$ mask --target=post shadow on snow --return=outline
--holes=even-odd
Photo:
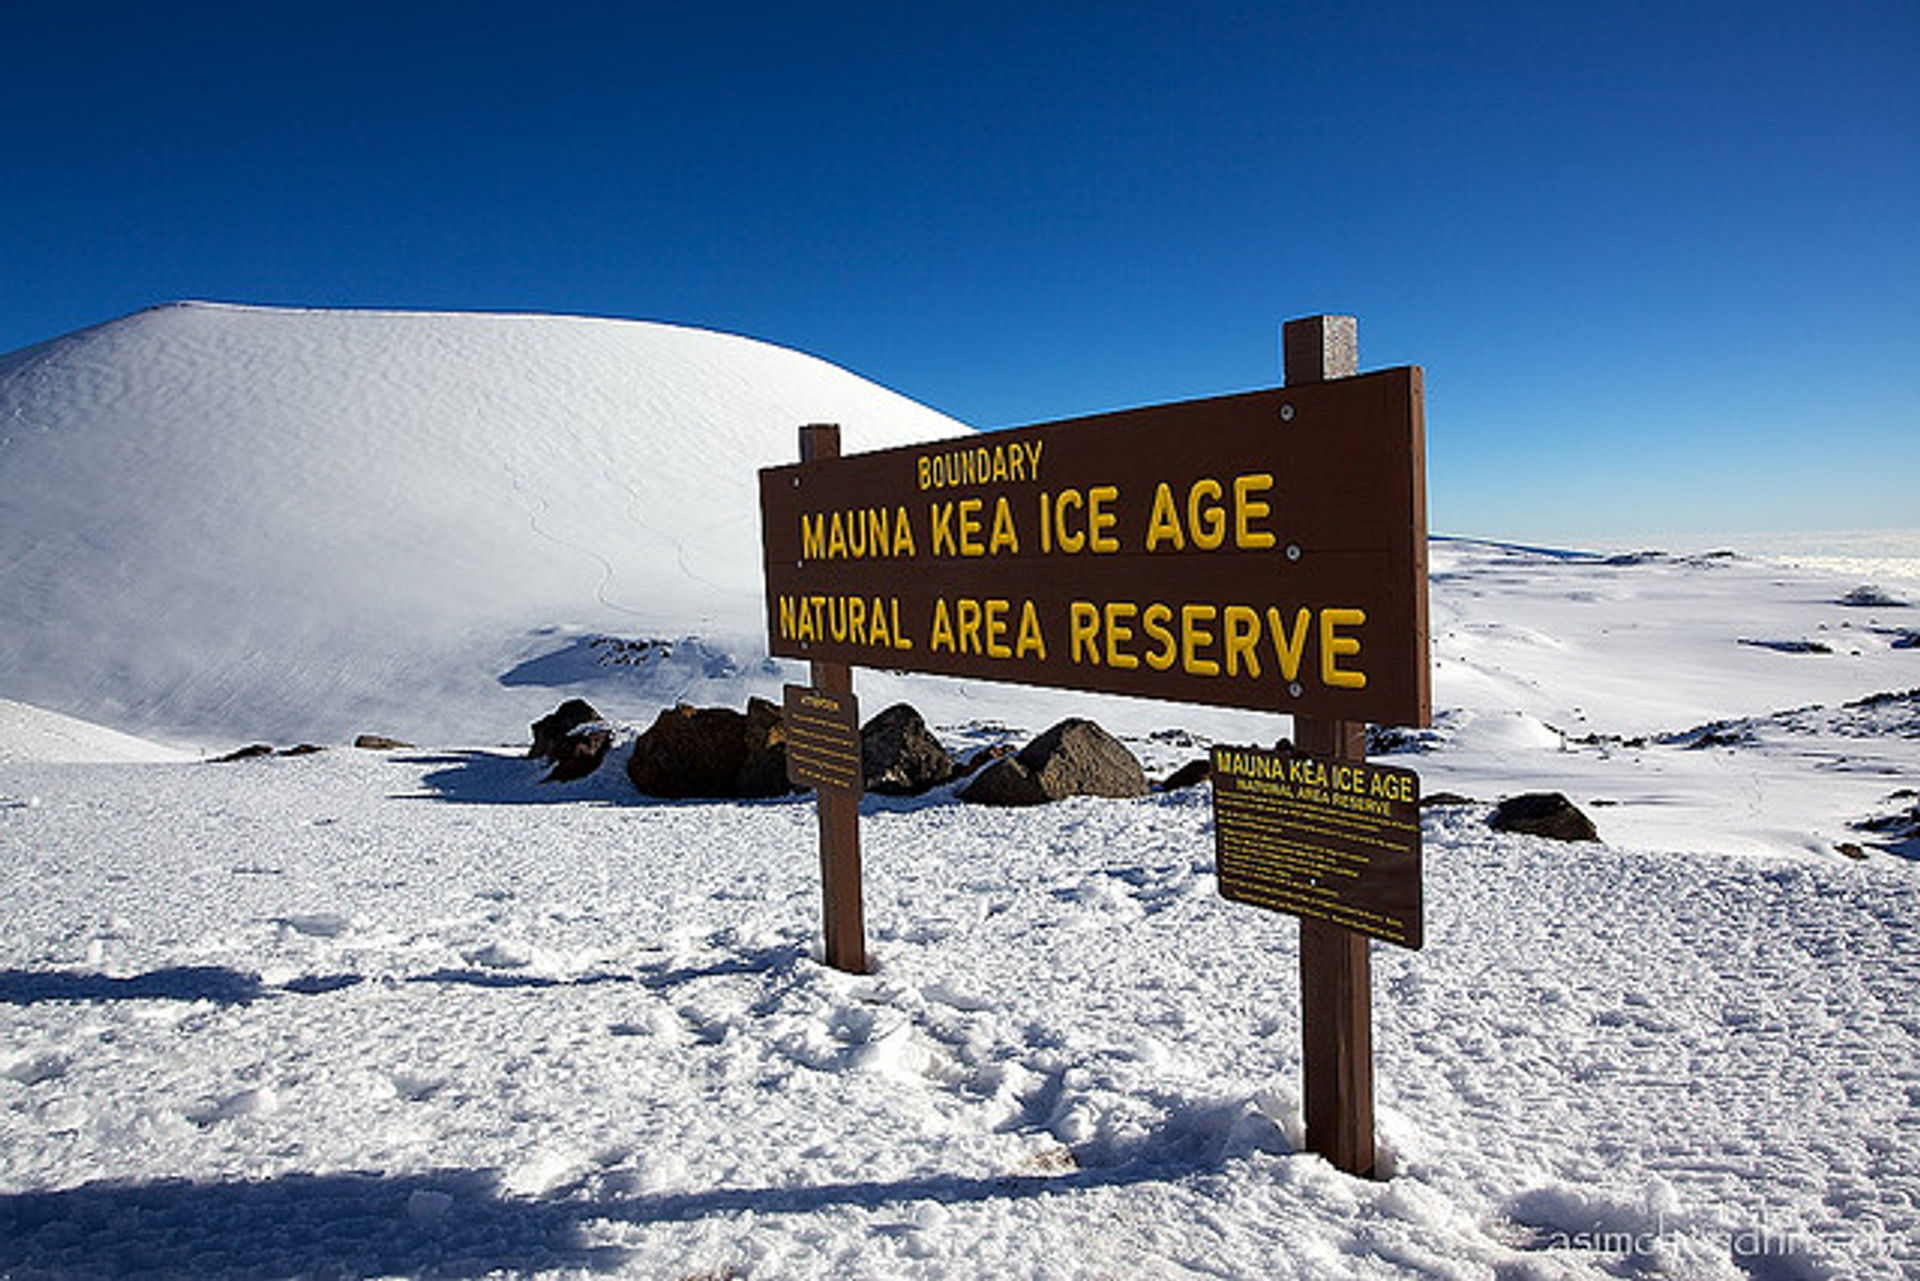
[[[642,809],[705,807],[812,806],[813,794],[805,789],[777,797],[668,799],[641,794],[631,785],[624,772],[624,755],[611,755],[592,776],[569,783],[542,783],[551,763],[501,751],[461,750],[394,757],[401,763],[436,767],[421,777],[422,791],[395,794],[389,799],[420,800],[479,805],[595,805]],[[955,792],[966,780],[958,780],[917,796],[897,796],[868,793],[862,797],[861,815],[909,813],[955,802]]]
[[[565,1192],[545,1199],[511,1195],[496,1171],[452,1169],[405,1175],[291,1173],[268,1179],[202,1183],[179,1179],[144,1183],[98,1182],[59,1191],[0,1194],[0,1276],[142,1275],[152,1277],[359,1276],[388,1275],[467,1277],[561,1269],[612,1271],[630,1260],[631,1250],[589,1241],[589,1226],[597,1221],[640,1226],[746,1215],[803,1215],[843,1208],[872,1212],[928,1201],[951,1205],[1072,1195],[1098,1189],[1168,1181],[1219,1169],[1223,1160],[1153,1162],[1137,1158],[1120,1165],[1048,1175],[965,1176],[933,1174],[909,1178],[600,1198]]]
[[[747,951],[709,965],[651,968],[629,972],[595,971],[572,977],[557,977],[514,970],[450,967],[408,977],[405,982],[507,989],[579,987],[618,983],[632,984],[658,990],[706,978],[771,974],[796,968],[802,961],[814,959],[808,949],[799,945],[783,945]]]
[[[119,978],[95,971],[0,969],[0,1004],[24,1006],[50,1002],[99,1002],[158,1000],[237,1006],[287,995],[323,995],[367,982],[366,975],[351,973],[302,975],[280,984],[266,984],[258,974],[216,966],[177,966]],[[705,978],[768,974],[793,969],[812,955],[804,946],[794,944],[750,950],[709,965],[645,968],[632,972],[595,971],[572,977],[556,977],[515,970],[479,968],[446,968],[404,978],[403,982],[470,986],[501,989],[576,987],[625,982],[653,989],[664,989]]]
[[[220,1005],[242,1005],[283,994],[316,995],[361,983],[363,976],[348,974],[302,976],[279,986],[264,984],[259,975],[217,966],[176,966],[120,978],[93,971],[0,969],[0,1004],[29,1005],[55,1001],[98,1002],[134,1000],[205,1001]]]

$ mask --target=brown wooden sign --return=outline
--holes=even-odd
[[[1418,775],[1410,770],[1289,752],[1270,752],[1249,748],[1215,747],[1211,754],[1218,878],[1221,892],[1228,899],[1331,923],[1364,935],[1414,949],[1424,946]]]
[[[1423,402],[1420,370],[1407,367],[1322,383],[1160,406],[761,470],[760,483],[770,648],[776,656],[1401,725],[1429,724]]]
[[[788,778],[795,786],[834,790],[858,796],[863,791],[863,772],[857,702],[853,695],[834,693],[821,689],[790,684],[785,686],[783,707]]]

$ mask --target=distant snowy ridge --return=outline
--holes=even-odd
[[[0,358],[0,695],[124,729],[199,744],[245,738],[339,737],[370,729],[445,741],[494,741],[549,699],[542,690],[501,688],[501,675],[589,634],[751,637],[761,630],[756,469],[793,459],[800,423],[839,421],[850,452],[964,433],[966,426],[812,356],[740,337],[662,324],[543,316],[288,310],[191,303],[160,307]]]

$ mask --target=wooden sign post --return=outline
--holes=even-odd
[[[1300,918],[1299,963],[1302,1014],[1304,1107],[1308,1147],[1344,1171],[1371,1176],[1375,1163],[1369,943],[1366,937],[1332,923],[1304,916]],[[1287,322],[1283,327],[1283,374],[1287,388],[1353,376],[1358,372],[1356,317],[1319,316]],[[1293,740],[1299,751],[1340,761],[1365,762],[1365,721],[1296,715]]]
[[[1235,890],[1244,900],[1299,913],[1307,1144],[1347,1172],[1370,1174],[1374,1159],[1368,938],[1355,925],[1402,945],[1419,947],[1417,821],[1400,808],[1418,784],[1364,764],[1367,722],[1424,727],[1431,722],[1422,371],[1410,366],[1358,374],[1355,319],[1322,315],[1284,325],[1284,387],[1067,420],[842,457],[837,426],[803,427],[800,462],[759,473],[769,653],[809,661],[822,700],[852,699],[852,665],[1292,714],[1295,746],[1338,781],[1362,780],[1363,794],[1334,786],[1344,820],[1308,825],[1341,833],[1327,849],[1257,834],[1246,838],[1258,873]],[[818,787],[828,964],[865,971],[856,791]],[[1293,797],[1265,806],[1249,786],[1239,814],[1254,824],[1291,821]],[[1366,887],[1347,897],[1324,886],[1319,867]],[[1349,823],[1363,803],[1381,826]]]
[[[816,791],[822,875],[825,961],[829,966],[850,973],[865,973],[869,969],[864,938],[864,917],[859,834],[859,790],[820,786]],[[799,447],[803,464],[840,457],[840,427],[836,424],[811,424],[800,428]],[[816,660],[810,663],[811,685],[831,695],[853,698],[852,671],[848,663]]]

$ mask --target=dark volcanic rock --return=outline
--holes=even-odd
[[[1007,807],[1043,804],[1050,800],[1030,771],[1021,764],[1017,756],[1004,756],[982,770],[958,794],[960,799],[977,804]]]
[[[612,732],[610,727],[599,721],[577,726],[552,746],[547,758],[553,762],[553,767],[542,782],[565,782],[587,777],[599,768],[611,746]]]
[[[1502,800],[1488,821],[1493,829],[1546,837],[1566,841],[1599,841],[1597,830],[1589,818],[1560,793],[1530,793]]]
[[[682,704],[662,711],[651,726],[636,740],[627,765],[628,778],[641,793],[662,798],[732,798],[746,756],[746,716],[730,708],[698,708]]]
[[[998,760],[1013,755],[1015,750],[1010,744],[996,743],[979,749],[962,761],[955,763],[954,778],[967,777]]]
[[[384,751],[407,750],[413,748],[412,744],[385,736],[372,734],[361,734],[354,739],[353,746],[358,749],[373,751]]]
[[[764,699],[753,698],[745,714],[729,708],[696,708],[683,704],[662,712],[636,741],[626,767],[629,779],[641,793],[664,798],[724,799],[780,796],[793,790],[787,776],[786,735],[780,707]]]
[[[255,743],[216,757],[211,758],[210,763],[230,763],[272,755],[274,750],[271,744],[263,743]]]
[[[1207,781],[1210,776],[1210,759],[1204,757],[1189,761],[1178,769],[1158,786],[1158,790],[1165,792],[1183,789]]]
[[[873,716],[860,731],[861,751],[865,791],[889,795],[918,795],[951,780],[956,772],[954,761],[943,745],[929,731],[921,715],[910,704],[898,703]]]
[[[548,760],[553,766],[542,782],[567,782],[586,777],[598,769],[611,745],[612,730],[589,703],[577,698],[566,701],[552,713],[531,724],[533,743],[528,753],[529,758]]]
[[[1001,759],[979,774],[960,795],[962,800],[991,805],[1031,805],[1079,794],[1112,797],[1143,796],[1150,790],[1140,764],[1131,751],[1092,721],[1076,718],[1059,723],[1027,745],[1018,755]]]
[[[557,760],[556,753],[562,741],[580,726],[602,721],[600,714],[586,700],[575,698],[563,703],[553,712],[531,724],[532,744],[528,752],[528,759],[541,758]]]
[[[743,759],[736,773],[733,795],[744,798],[780,796],[794,790],[787,773],[786,732],[781,707],[767,700],[756,697],[750,699],[743,725]]]

